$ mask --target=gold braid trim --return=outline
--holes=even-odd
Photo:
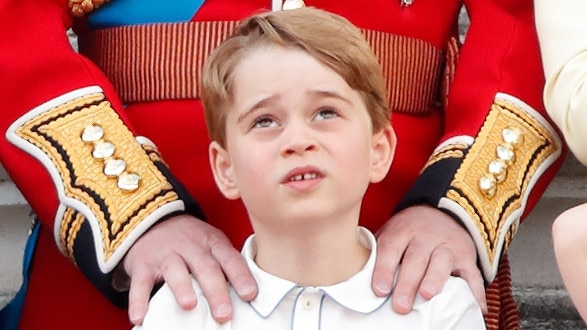
[[[159,162],[163,163],[166,167],[170,167],[168,165],[163,159],[159,153],[158,149],[155,146],[146,144],[142,144],[141,146],[148,155],[150,159],[154,162]]]
[[[491,265],[499,258],[498,252],[505,251],[517,229],[519,218],[514,219],[514,212],[519,212],[523,207],[535,176],[539,174],[539,167],[551,156],[560,150],[560,145],[550,131],[538,120],[518,105],[504,100],[496,100],[491,109],[475,141],[470,148],[456,174],[447,193],[446,197],[459,205],[468,215],[476,228],[484,241],[484,245]],[[497,148],[504,145],[504,132],[513,130],[517,131],[524,140],[512,148],[514,157],[505,170],[505,178],[498,180],[492,195],[479,184],[484,177],[492,176],[489,165],[499,157],[496,152]]]
[[[456,143],[447,145],[435,151],[433,155],[431,156],[421,172],[423,172],[430,166],[442,160],[452,158],[463,158],[466,152],[468,145],[464,143]]]
[[[153,150],[148,153],[140,146],[101,92],[83,95],[61,104],[39,114],[15,129],[15,134],[40,149],[55,167],[62,185],[63,193],[66,206],[59,227],[59,242],[65,255],[74,258],[74,244],[83,223],[87,221],[97,222],[91,229],[99,228],[99,236],[102,241],[104,261],[108,260],[116,250],[143,219],[164,205],[179,199],[171,184],[163,174],[158,170],[153,161],[158,159]],[[105,174],[105,160],[95,156],[93,152],[96,145],[82,140],[82,134],[88,126],[101,126],[104,131],[103,139],[112,144],[115,150],[112,158],[123,159],[126,163],[126,172],[134,173],[140,179],[134,189],[124,189],[120,184],[119,177]],[[84,204],[80,209],[72,209],[72,202],[67,201],[75,201],[73,205]]]
[[[67,208],[64,214],[59,228],[60,232],[60,240],[61,244],[60,246],[63,254],[71,261],[75,263],[74,252],[74,244],[81,226],[85,220],[84,215],[71,208]]]

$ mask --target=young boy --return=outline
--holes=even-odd
[[[259,14],[244,20],[232,36],[216,49],[206,63],[203,74],[202,93],[209,133],[213,141],[209,147],[210,160],[217,186],[228,199],[243,199],[255,232],[245,243],[242,252],[259,286],[259,295],[250,303],[241,300],[232,292],[234,316],[228,323],[218,324],[212,318],[206,301],[195,280],[193,284],[198,294],[198,304],[192,311],[183,311],[178,307],[168,286],[164,286],[152,299],[142,329],[390,329],[485,329],[481,310],[464,280],[451,277],[442,292],[430,300],[418,299],[412,312],[406,315],[395,314],[391,306],[391,299],[375,297],[370,287],[376,250],[374,234],[358,225],[361,202],[368,185],[383,180],[390,167],[396,145],[381,68],[360,31],[343,18],[312,8],[294,10]]]

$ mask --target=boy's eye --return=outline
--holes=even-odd
[[[315,117],[316,120],[323,120],[338,117],[339,115],[337,111],[331,108],[321,108],[317,113]]]
[[[272,119],[268,117],[258,117],[253,123],[252,128],[263,128],[276,127],[277,125],[277,123]]]

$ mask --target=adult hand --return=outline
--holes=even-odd
[[[469,233],[447,214],[430,206],[420,205],[408,208],[393,216],[378,232],[378,254],[372,284],[373,291],[379,296],[386,296],[392,291],[394,276],[401,261],[397,284],[393,287],[392,304],[395,311],[401,314],[406,314],[412,310],[415,297],[418,291],[424,299],[429,299],[441,291],[450,275],[458,276],[467,281],[484,314],[487,310],[483,278],[477,264],[477,252],[473,241]]]
[[[169,286],[181,308],[185,310],[193,309],[198,302],[191,284],[190,273],[197,279],[211,308],[213,316],[217,321],[223,323],[232,318],[232,308],[226,283],[227,278],[241,298],[248,301],[252,300],[257,294],[257,285],[241,255],[221,231],[206,223],[190,215],[177,215],[154,226],[140,238],[136,242],[129,251],[123,262],[124,269],[130,278],[129,307],[129,318],[133,324],[141,324],[146,312],[151,291],[155,283],[165,281]]]

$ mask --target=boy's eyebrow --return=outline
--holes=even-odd
[[[247,109],[241,114],[237,117],[237,123],[239,123],[250,113],[254,111],[259,108],[261,108],[265,106],[275,99],[278,98],[278,95],[272,95],[267,97],[266,97],[253,104],[250,108]]]
[[[321,90],[317,89],[313,90],[307,92],[306,94],[322,97],[336,98],[352,106],[352,101],[343,94],[334,91],[326,90]],[[237,123],[239,123],[249,114],[259,108],[261,108],[272,102],[272,101],[280,97],[278,95],[270,95],[272,96],[266,97],[255,103],[249,108],[237,117]]]
[[[352,103],[350,99],[344,94],[339,93],[335,91],[326,90],[322,90],[316,89],[318,90],[313,90],[307,93],[310,94],[314,94],[318,96],[334,98],[338,99],[342,101],[351,105],[352,105]]]

